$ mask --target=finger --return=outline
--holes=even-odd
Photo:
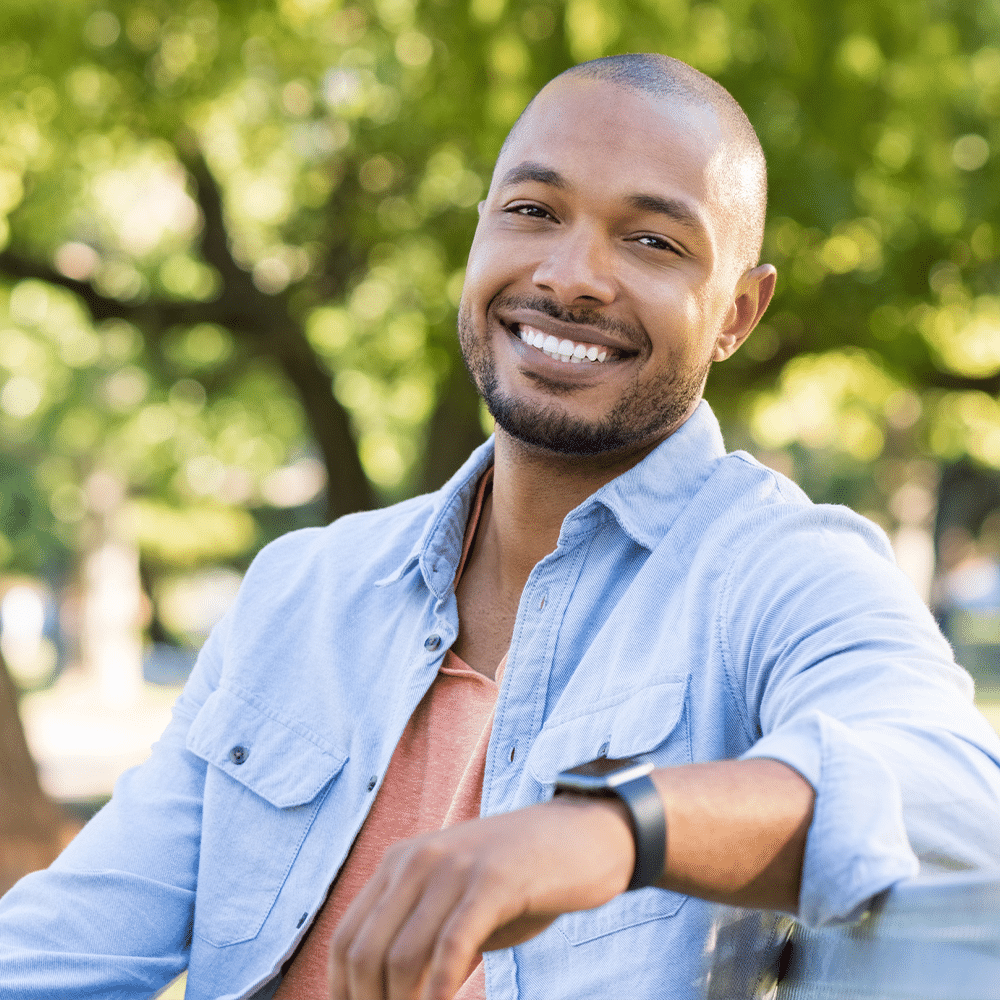
[[[501,903],[481,885],[472,884],[454,907],[438,932],[426,977],[422,1000],[452,1000],[478,959],[485,943],[494,931],[515,920],[525,910],[523,901],[507,897],[507,902]]]
[[[394,866],[387,856],[374,875],[353,900],[345,912],[331,938],[328,956],[328,984],[332,1000],[350,1000],[355,997],[365,1000],[382,1000],[384,994],[383,967],[384,939],[382,951],[379,951],[379,929],[375,920],[380,914],[385,921],[394,918],[401,923],[418,898],[419,885],[413,881],[408,885],[400,879],[400,865]]]
[[[388,949],[420,898],[424,890],[424,880],[418,877],[404,878],[389,878],[381,894],[371,896],[365,903],[365,909],[345,953],[346,997],[350,1000],[380,1000],[389,995],[386,991],[386,969]]]
[[[328,950],[327,978],[329,994],[332,1000],[345,1000],[349,997],[347,970],[348,952],[368,914],[372,906],[377,904],[388,883],[388,874],[377,871],[348,907],[341,918],[330,939]]]
[[[386,972],[387,993],[390,1000],[418,1000],[436,945],[439,932],[463,897],[468,883],[446,868],[437,873],[437,878],[428,882],[421,898],[399,930],[387,953]]]

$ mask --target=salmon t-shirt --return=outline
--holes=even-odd
[[[273,1000],[329,1000],[326,971],[329,941],[341,917],[379,865],[387,848],[401,840],[479,817],[484,769],[498,691],[506,656],[498,667],[496,681],[476,672],[449,649],[434,681],[413,713],[396,748],[371,809],[314,922],[290,964]],[[492,484],[492,469],[482,478],[466,530],[462,556],[456,575],[456,585],[473,542],[485,497]],[[456,995],[456,1000],[485,1000],[484,964],[480,960]]]

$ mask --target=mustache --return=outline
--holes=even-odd
[[[493,305],[498,308],[511,311],[521,309],[532,310],[565,323],[583,325],[615,335],[639,349],[648,344],[648,335],[639,327],[608,316],[598,309],[571,310],[544,296],[500,295],[494,300]]]

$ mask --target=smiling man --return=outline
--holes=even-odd
[[[504,145],[471,251],[459,321],[462,351],[491,412],[504,430],[523,442],[568,455],[616,454],[631,463],[681,424],[698,404],[711,362],[727,358],[748,334],[771,298],[775,276],[773,267],[753,267],[760,249],[766,193],[765,166],[758,142],[737,105],[722,88],[684,68],[639,70],[639,64],[612,62],[577,69],[553,82],[534,100]],[[563,370],[563,361],[581,366]]]
[[[710,365],[728,358],[753,330],[773,295],[775,270],[759,263],[766,186],[763,154],[743,113],[725,90],[681,62],[642,54],[589,62],[558,77],[531,102],[502,148],[471,249],[459,318],[460,343],[472,376],[496,421],[496,433],[438,493],[279,539],[254,561],[235,607],[210,639],[150,761],[121,779],[114,798],[48,871],[27,877],[0,904],[0,982],[9,1000],[149,996],[187,965],[187,1000],[353,998],[692,998],[704,995],[711,900],[790,911],[809,925],[851,919],[875,893],[919,871],[994,866],[1000,861],[1000,742],[971,705],[971,684],[893,560],[883,534],[847,509],[815,506],[791,483],[742,453],[727,454],[703,392]]]

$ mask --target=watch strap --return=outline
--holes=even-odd
[[[663,874],[666,856],[666,821],[662,801],[654,783],[648,775],[643,775],[619,784],[609,785],[607,790],[619,798],[626,805],[635,845],[635,866],[627,891],[656,885]]]

